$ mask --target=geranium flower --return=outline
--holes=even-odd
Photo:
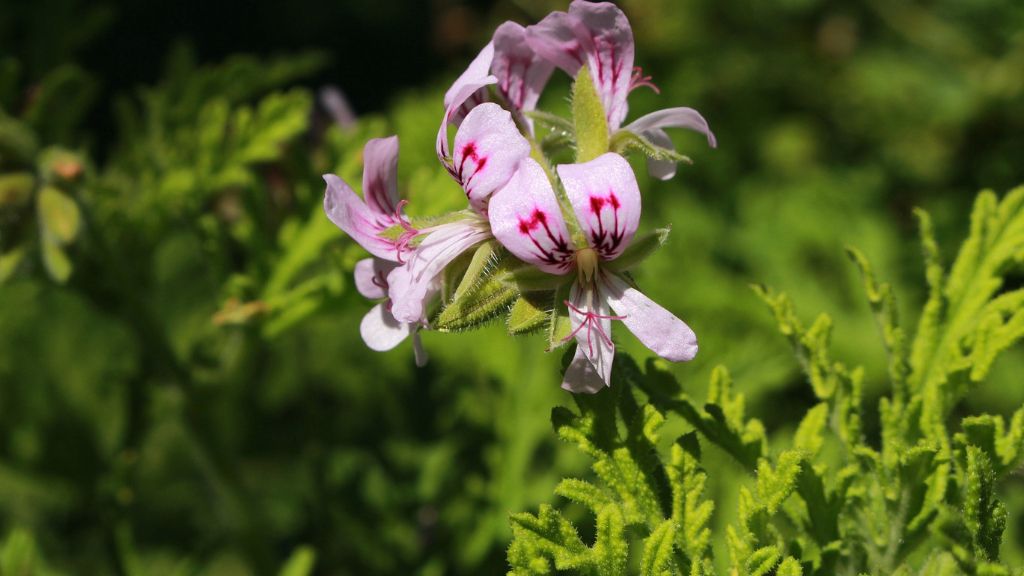
[[[585,64],[603,105],[610,136],[619,130],[628,113],[627,96],[633,90],[644,85],[658,90],[638,67],[634,67],[634,41],[632,31],[625,14],[613,4],[607,2],[593,3],[583,0],[576,0],[571,3],[568,12],[553,12],[538,23],[525,29],[525,41],[534,52],[574,77]],[[686,128],[700,132],[705,135],[711,148],[716,146],[716,140],[704,118],[693,108],[680,107],[660,110],[642,117],[627,125],[622,129],[642,136],[655,145],[672,150],[674,146],[663,129],[673,127]],[[651,175],[661,179],[671,178],[675,173],[674,162],[653,159],[649,164]]]
[[[388,297],[388,275],[398,265],[389,261],[374,257],[361,260],[356,264],[354,271],[355,284],[359,293],[370,300],[381,300],[364,317],[360,324],[360,333],[367,346],[375,351],[381,352],[391,350],[411,335],[413,339],[413,346],[416,365],[420,367],[426,365],[428,358],[421,341],[419,331],[424,324],[420,322],[399,322],[391,312],[391,301]]]
[[[489,218],[493,235],[516,257],[554,275],[577,274],[565,280],[572,283],[567,305],[572,328],[569,338],[575,338],[578,345],[575,356],[564,377],[563,388],[575,392],[595,392],[610,383],[614,346],[610,331],[612,319],[622,321],[645,346],[670,361],[689,361],[698,353],[695,333],[682,321],[644,295],[608,264],[620,256],[629,245],[639,224],[641,200],[635,176],[627,161],[617,154],[607,153],[589,162],[557,166],[557,172],[585,242],[581,245],[574,242],[551,184],[543,168],[531,158],[525,159],[516,173],[502,189],[495,194],[489,205]]]
[[[530,154],[530,145],[518,130],[508,111],[493,103],[484,103],[472,109],[462,123],[454,138],[452,158],[444,163],[452,177],[461,185],[473,210],[464,213],[459,220],[420,230],[424,237],[406,264],[395,269],[388,277],[393,314],[399,321],[412,322],[423,316],[428,299],[429,289],[444,269],[460,255],[492,237],[486,214],[488,200],[494,192],[505,185],[513,175],[521,160]]]
[[[554,66],[534,53],[525,40],[525,28],[509,20],[498,27],[489,43],[481,51],[445,94],[444,101],[445,112],[437,137],[436,150],[443,163],[447,163],[450,154],[448,148],[447,127],[451,124],[458,126],[473,108],[489,100],[488,86],[493,84],[504,103],[516,113],[533,110],[541,92],[549,79]],[[520,116],[519,120],[529,130],[532,125],[529,119]]]
[[[388,261],[399,262],[412,251],[410,244],[419,233],[401,213],[405,202],[399,200],[397,186],[398,136],[392,136],[387,138],[370,139],[364,147],[363,198],[359,197],[345,181],[333,174],[323,175],[327,186],[324,202],[324,210],[330,220],[374,256]],[[394,239],[381,234],[397,226],[404,231]]]

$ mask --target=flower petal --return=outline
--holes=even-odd
[[[619,154],[607,153],[587,163],[558,165],[557,170],[580,224],[587,236],[589,244],[606,260],[615,259],[631,241],[639,223],[641,208],[640,193],[635,176],[629,163]]]
[[[631,27],[624,13],[611,2],[594,3],[582,0],[576,0],[570,5],[569,15],[577,19],[587,32],[578,38],[586,56],[591,76],[604,105],[610,131],[614,131],[620,127],[628,111],[627,100],[632,77],[635,47]]]
[[[566,390],[573,393],[586,393],[593,394],[608,386],[582,351],[582,347],[578,346],[572,361],[564,375],[561,387]]]
[[[386,138],[378,138],[369,140],[364,147],[363,193],[367,206],[373,211],[382,216],[394,217],[399,200],[397,184],[397,171],[399,144],[397,135]]]
[[[465,86],[477,86],[489,76],[495,51],[494,43],[492,42],[486,45],[465,70],[455,81],[445,94],[444,103],[446,110],[465,101],[465,97],[460,98],[460,94],[463,94]]]
[[[452,166],[453,174],[464,190],[472,206],[479,212],[483,212],[487,198],[493,192],[506,184],[516,169],[520,161],[530,155],[530,145],[519,131],[508,111],[493,103],[485,103],[476,107],[468,114],[454,138],[454,149],[452,153]]]
[[[698,352],[697,338],[693,330],[681,320],[614,274],[604,274],[602,280],[604,287],[603,294],[611,308],[618,314],[624,317],[622,321],[644,345],[663,358],[675,362],[692,360]]]
[[[519,168],[506,185],[493,196],[488,207],[488,215],[493,235],[518,258],[552,274],[564,274],[572,270],[575,249],[550,182],[543,168],[532,157],[521,161]]]
[[[448,133],[447,129],[449,124],[459,125],[471,109],[487,100],[486,86],[497,82],[497,78],[489,74],[494,54],[494,43],[488,43],[471,63],[467,69],[456,80],[446,93],[444,99],[445,112],[440,125],[436,140],[436,150],[439,160],[451,171],[451,166],[448,162],[450,155]]]
[[[377,234],[390,226],[390,220],[372,211],[364,202],[345,182],[335,175],[327,174],[323,176],[327,186],[324,202],[324,210],[330,220],[374,256],[391,261],[397,261],[398,250],[394,241],[382,238]]]
[[[380,352],[390,350],[394,348],[413,332],[414,328],[413,324],[398,322],[387,308],[386,303],[378,303],[364,317],[360,325],[360,333],[367,346],[372,350]]]
[[[571,335],[575,337],[580,351],[589,360],[597,374],[607,385],[611,385],[611,372],[615,349],[614,344],[611,339],[611,322],[612,318],[607,302],[596,286],[592,284],[583,286],[578,282],[574,282],[570,291],[569,316],[573,331]]]
[[[478,223],[469,220],[439,225],[433,228],[421,243],[406,264],[395,268],[388,276],[388,294],[392,302],[392,312],[397,320],[404,322],[423,322],[427,302],[436,294],[439,276],[445,267],[461,254],[490,237],[489,231]]]
[[[717,141],[706,120],[695,109],[684,107],[675,107],[656,111],[636,119],[623,129],[636,133],[646,135],[651,129],[676,127],[690,129],[701,133],[706,136],[709,146],[713,148],[717,147]]]
[[[565,12],[556,11],[551,13],[538,23],[528,27],[525,34],[525,40],[528,46],[542,58],[560,68],[571,76],[575,75],[586,59],[578,37],[585,35],[586,31],[581,29],[579,20]]]
[[[509,20],[497,28],[493,37],[494,55],[491,70],[498,81],[498,88],[509,103],[519,110],[533,110],[539,97],[553,70],[553,65],[540,57],[530,48],[525,39],[526,28]]]
[[[367,299],[382,299],[387,297],[387,286],[386,279],[388,274],[396,267],[394,263],[377,258],[367,258],[357,262],[354,269],[355,284],[358,292]]]

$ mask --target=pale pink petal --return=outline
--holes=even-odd
[[[397,184],[397,171],[399,144],[397,135],[386,138],[378,138],[369,140],[364,147],[363,193],[367,206],[373,211],[382,216],[395,217],[399,200]]]
[[[429,357],[423,346],[421,338],[419,333],[419,329],[416,329],[412,334],[413,342],[414,358],[416,366],[422,368],[428,363]]]
[[[328,174],[323,176],[327,185],[324,202],[324,210],[330,220],[374,256],[391,261],[397,261],[398,250],[395,242],[377,235],[392,224],[391,220],[372,211],[364,202],[345,182],[335,175]]]
[[[629,245],[639,224],[641,208],[640,193],[635,176],[629,163],[619,154],[607,153],[586,163],[558,165],[557,170],[580,225],[586,234],[590,245],[606,260],[614,259]]]
[[[410,258],[405,264],[394,269],[388,276],[388,294],[392,302],[392,313],[400,322],[423,322],[427,303],[436,291],[437,280],[443,269],[461,254],[488,239],[491,235],[486,226],[474,221],[461,221],[436,226],[423,240]]]
[[[492,42],[486,45],[465,70],[455,81],[447,91],[444,97],[444,106],[446,110],[461,103],[466,98],[461,96],[466,86],[477,86],[489,76],[495,51],[494,43]]]
[[[543,168],[532,157],[521,161],[519,168],[506,185],[492,196],[488,209],[488,216],[494,237],[519,259],[535,265],[543,271],[553,274],[564,274],[572,270],[575,249],[550,182]]]
[[[579,19],[564,12],[552,12],[542,20],[526,29],[525,39],[528,46],[542,58],[558,67],[573,77],[585,61],[586,57],[581,46],[579,38],[586,35],[586,31],[582,29]]]
[[[573,393],[584,393],[593,394],[608,386],[598,373],[592,364],[583,353],[581,347],[577,347],[573,360],[565,372],[561,386],[564,389]]]
[[[519,131],[508,111],[493,103],[484,103],[474,108],[467,116],[455,136],[452,154],[452,173],[463,188],[472,206],[479,212],[483,212],[487,198],[493,192],[506,184],[516,169],[520,161],[530,155],[530,145]]]
[[[709,146],[713,148],[717,147],[717,141],[706,120],[695,109],[684,107],[678,107],[659,110],[643,116],[628,124],[624,129],[642,135],[655,128],[669,128],[674,127],[690,129],[705,134]]]
[[[385,351],[393,349],[413,332],[414,325],[397,321],[383,302],[374,306],[364,317],[360,325],[360,333],[367,346],[375,351]]]
[[[487,75],[485,69],[483,77],[469,77],[475,63],[484,55],[483,51],[468,71],[463,74],[450,89],[445,98],[446,105],[445,112],[436,137],[436,152],[438,157],[448,170],[452,172],[449,147],[448,128],[449,124],[459,125],[468,113],[476,106],[486,101],[486,86],[497,82],[497,78],[492,75]],[[493,46],[489,43],[485,52],[490,48],[493,55]],[[489,59],[486,64],[491,65]]]
[[[621,125],[627,114],[627,97],[630,90],[635,50],[632,30],[624,13],[611,2],[594,3],[582,0],[575,0],[569,7],[569,16],[578,19],[587,33],[578,38],[586,56],[590,73],[604,106],[610,130],[614,131]]]
[[[648,172],[651,177],[661,180],[670,180],[676,173],[676,163],[670,160],[657,160],[652,158],[648,158],[647,163]],[[652,128],[643,134],[650,142],[657,146],[670,150],[674,150],[673,142],[663,130],[659,128]]]
[[[493,37],[494,55],[491,71],[498,80],[498,88],[509,103],[518,110],[533,110],[539,97],[553,70],[553,65],[540,57],[530,48],[525,39],[525,28],[518,24],[508,21],[498,27]]]
[[[671,361],[688,361],[694,358],[698,350],[697,338],[693,330],[682,321],[616,275],[605,273],[602,278],[603,288],[602,293],[613,310],[623,317],[622,321],[644,345],[660,356]]]
[[[581,286],[580,282],[574,282],[570,291],[570,300],[568,304],[570,321],[573,329],[571,336],[576,338],[578,348],[593,366],[598,376],[607,384],[611,385],[611,372],[615,349],[611,336],[611,320],[616,317],[611,316],[608,304],[595,285],[591,284]]]
[[[367,258],[357,262],[354,268],[355,284],[358,292],[367,299],[382,299],[387,297],[387,275],[396,267],[395,263],[376,258]]]

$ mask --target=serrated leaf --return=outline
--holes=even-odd
[[[757,491],[759,502],[767,511],[769,515],[773,515],[794,490],[796,486],[796,481],[803,463],[803,456],[799,451],[789,450],[779,456],[777,466],[773,469],[767,459],[762,459],[759,463],[757,473]]]
[[[747,574],[751,576],[766,576],[774,569],[779,562],[781,554],[776,546],[766,546],[756,550],[746,559],[745,566]]]
[[[803,572],[801,565],[794,557],[786,557],[778,567],[775,572],[775,576],[802,576]]]
[[[983,559],[991,561],[998,560],[1002,534],[1006,526],[1007,518],[1006,508],[996,499],[995,488],[995,474],[988,456],[979,448],[969,445],[967,452],[966,485],[964,489],[964,523],[972,535],[975,546],[983,555]]]
[[[569,478],[561,480],[555,489],[555,494],[573,501],[585,506],[596,514],[612,503],[610,497],[605,491],[591,483],[583,480]]]
[[[586,566],[592,562],[590,550],[579,537],[572,525],[558,512],[548,505],[541,505],[538,514],[520,513],[511,515],[514,537],[528,540],[538,549],[551,556],[557,570],[567,570]]]
[[[618,576],[626,573],[629,547],[625,532],[625,525],[622,514],[618,506],[612,502],[602,507],[597,515],[596,536],[595,544],[593,548],[593,559],[600,576]]]
[[[818,453],[824,442],[822,433],[825,428],[829,414],[829,405],[823,401],[807,412],[799,425],[794,438],[794,447],[802,450],[812,457]]]
[[[642,576],[660,576],[673,573],[673,557],[674,523],[669,519],[658,525],[644,541],[640,572]]]

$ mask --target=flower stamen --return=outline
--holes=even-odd
[[[635,66],[631,77],[629,89],[630,92],[640,87],[647,87],[653,90],[656,94],[660,94],[660,90],[652,81],[652,77],[643,75],[642,67]]]

